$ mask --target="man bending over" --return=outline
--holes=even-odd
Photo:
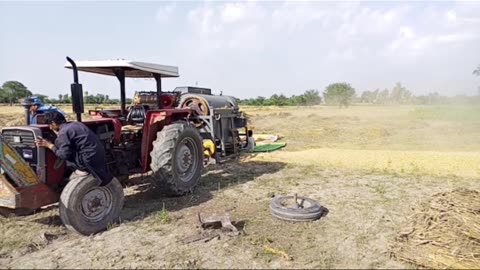
[[[101,181],[102,186],[107,185],[113,178],[107,167],[104,147],[95,133],[94,133],[84,124],[80,122],[67,122],[63,114],[59,112],[47,112],[45,119],[51,130],[57,132],[57,138],[54,143],[48,141],[44,139],[40,139],[36,141],[37,146],[42,147],[49,148],[57,157],[66,161],[68,166],[78,171],[90,173]]]

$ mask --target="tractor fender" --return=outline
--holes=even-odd
[[[156,140],[157,132],[161,131],[165,125],[171,124],[173,122],[179,120],[183,120],[187,118],[191,113],[191,109],[188,108],[184,109],[169,109],[153,110],[147,111],[145,119],[144,126],[142,141],[141,152],[141,160],[143,171],[146,172],[150,170],[150,164],[151,160],[150,153],[153,148],[153,141]]]

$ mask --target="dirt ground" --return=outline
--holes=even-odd
[[[33,215],[24,217],[0,218],[0,268],[283,268],[417,268],[413,265],[392,259],[388,248],[394,237],[419,202],[435,193],[447,191],[460,187],[479,190],[480,184],[476,178],[479,172],[479,148],[473,144],[466,152],[467,144],[477,136],[471,125],[480,127],[480,117],[461,122],[458,132],[430,135],[431,140],[422,141],[429,130],[460,125],[456,119],[433,118],[412,119],[412,113],[418,108],[350,108],[346,110],[320,107],[303,109],[287,109],[289,115],[282,115],[284,110],[247,109],[259,132],[283,133],[288,144],[283,150],[270,153],[245,155],[238,161],[207,168],[200,184],[194,193],[182,197],[168,198],[149,188],[149,176],[131,178],[132,185],[125,189],[126,199],[121,223],[110,227],[107,231],[90,237],[79,236],[66,230],[61,223],[55,206]],[[292,223],[275,219],[268,211],[272,196],[291,195],[295,193],[317,200],[328,210],[320,220],[307,223]],[[218,233],[219,237],[206,242],[183,243],[183,239],[204,232],[198,225],[198,213],[209,214],[229,212],[242,233],[238,236],[219,230],[208,230],[209,233]],[[445,168],[443,158],[455,160],[451,168]],[[1,116],[0,120],[5,126],[16,120]],[[416,129],[404,130],[404,125],[417,125]],[[347,129],[351,121],[358,122],[351,130]],[[289,123],[299,125],[295,130],[289,129]],[[421,154],[411,154],[420,143],[423,147],[416,148]],[[435,146],[435,142],[443,146],[440,153]],[[294,119],[306,119],[302,126]],[[448,147],[443,145],[443,141],[452,141]],[[372,116],[381,110],[379,119]],[[370,130],[373,135],[367,136],[365,130]],[[464,138],[461,142],[456,136]]]

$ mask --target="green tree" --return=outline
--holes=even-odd
[[[278,101],[279,97],[277,94],[274,94],[269,98],[271,102],[271,105],[278,105]]]
[[[379,95],[379,89],[376,89],[376,90],[372,92],[373,91],[366,91],[362,92],[362,94],[360,98],[360,102],[363,103],[368,103],[372,104],[377,103],[377,102]]]
[[[360,102],[363,103],[370,103],[372,92],[368,91],[363,91],[361,96],[360,98]]]
[[[411,100],[412,93],[408,90],[403,86],[402,86],[400,82],[397,82],[395,86],[392,90],[389,98],[392,103],[401,103],[399,104],[409,103]]]
[[[312,90],[307,90],[303,95],[303,100],[301,99],[300,101],[305,102],[305,105],[317,105],[321,103],[322,99],[320,96],[319,91],[314,89],[310,89]],[[303,105],[302,103],[301,105]]]
[[[334,83],[327,86],[323,94],[325,99],[326,104],[331,104],[348,107],[352,100],[355,95],[355,89],[347,83]]]
[[[265,97],[259,96],[256,98],[257,101],[255,105],[260,106],[264,105]]]
[[[105,100],[105,95],[101,94],[97,94],[95,97],[97,105],[98,104],[103,104]]]
[[[378,93],[377,96],[375,103],[378,104],[386,104],[388,103],[389,91],[388,89],[384,89],[384,90]]]
[[[63,97],[63,103],[71,103],[71,96],[70,98],[69,94],[64,94]]]
[[[304,106],[308,103],[307,102],[304,95],[300,95],[298,96],[294,95],[290,98],[289,99],[289,105],[294,106]]]
[[[84,103],[89,104],[96,104],[96,100],[95,96],[90,95],[86,95],[85,97],[84,95]]]
[[[12,107],[13,103],[18,101],[18,99],[32,95],[32,92],[28,90],[28,88],[20,82],[16,81],[7,81],[1,87],[3,90],[7,99]]]
[[[263,106],[271,106],[275,105],[273,100],[270,98],[268,98],[263,101]]]
[[[288,105],[288,99],[285,95],[281,94],[280,94],[277,99],[277,104],[275,105],[280,106],[284,106]]]
[[[0,103],[6,103],[8,102],[8,98],[7,94],[5,90],[2,89],[4,88],[0,88]]]

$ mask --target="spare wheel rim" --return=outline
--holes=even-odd
[[[113,207],[113,196],[109,188],[103,187],[97,187],[92,189],[91,189],[83,196],[81,204],[81,212],[84,217],[90,222],[98,222],[105,218],[111,211]]]

